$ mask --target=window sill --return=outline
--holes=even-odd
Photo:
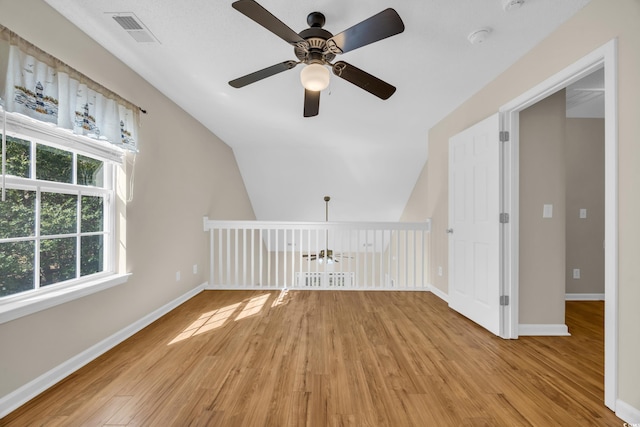
[[[0,303],[0,324],[8,322],[40,311],[96,293],[127,282],[130,275],[130,274],[109,274],[109,275],[55,289],[39,291],[16,297]]]

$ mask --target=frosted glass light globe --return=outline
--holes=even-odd
[[[320,91],[325,89],[329,85],[330,77],[330,73],[328,69],[322,65],[317,63],[313,64],[309,64],[301,71],[300,76],[303,87],[308,90],[315,91]]]

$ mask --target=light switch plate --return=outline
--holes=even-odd
[[[581,208],[579,212],[579,217],[580,219],[584,219],[587,218],[587,209]]]
[[[553,212],[553,205],[551,204],[545,204],[543,207],[543,218],[552,218]]]

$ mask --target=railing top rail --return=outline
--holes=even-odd
[[[317,230],[415,230],[430,231],[430,221],[416,222],[305,222],[283,221],[260,221],[238,220],[211,220],[207,217],[203,218],[205,232],[212,229],[246,229],[257,230],[261,229],[278,230],[304,229]]]

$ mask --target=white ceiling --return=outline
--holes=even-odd
[[[44,0],[152,84],[232,147],[258,220],[324,221],[324,195],[332,196],[330,221],[398,221],[427,157],[427,134],[431,127],[512,64],[590,0],[527,0],[521,8],[505,12],[501,0],[372,0],[365,2],[326,0],[291,1],[259,0],[260,4],[297,32],[307,28],[306,16],[317,9],[326,15],[325,29],[335,34],[391,6],[404,19],[405,32],[338,57],[397,87],[396,93],[386,102],[335,76],[321,96],[319,117],[303,118],[303,90],[298,79],[301,66],[237,90],[229,86],[227,81],[286,60],[295,59],[292,47],[231,7],[231,0],[91,0]],[[133,12],[156,38],[157,43],[139,43],[112,19],[113,12]],[[484,44],[470,44],[466,36],[482,26],[493,29]],[[141,106],[153,114],[153,104]]]

